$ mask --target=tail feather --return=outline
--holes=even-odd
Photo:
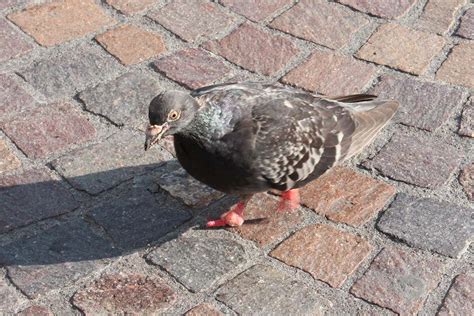
[[[353,103],[369,101],[373,100],[378,96],[366,94],[355,94],[353,95],[341,96],[329,97],[328,99],[334,100],[339,102],[348,103]]]
[[[387,124],[397,111],[399,104],[397,101],[372,101],[365,104],[351,104],[347,106],[351,111],[356,125],[355,130],[351,138],[351,142],[346,159],[351,157],[363,150],[363,148],[372,142],[380,130]]]

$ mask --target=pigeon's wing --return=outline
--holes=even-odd
[[[343,103],[332,100],[322,99],[312,103],[297,98],[276,100],[254,108],[252,113],[253,119],[257,127],[254,142],[254,148],[256,155],[254,166],[265,180],[275,189],[286,190],[301,186],[318,177],[339,162],[358,152],[374,138],[376,134],[393,115],[394,110],[376,110],[380,107],[384,109],[383,103],[375,102]]]
[[[258,128],[255,139],[255,151],[257,156],[255,160],[255,167],[263,178],[274,188],[284,191],[295,187],[304,180],[317,177],[316,174],[322,174],[343,158],[344,153],[349,149],[341,147],[344,135],[351,135],[355,129],[355,125],[348,111],[336,105],[329,104],[325,107],[309,103],[299,99],[281,99],[272,101],[267,104],[255,108],[252,114]]]

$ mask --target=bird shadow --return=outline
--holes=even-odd
[[[185,227],[198,216],[216,216],[236,202],[233,197],[225,197],[206,206],[198,208],[189,207],[181,200],[162,190],[155,180],[163,172],[161,163],[149,165],[127,167],[58,180],[51,178],[46,170],[33,170],[18,176],[5,176],[0,179],[0,267],[29,267],[99,260],[118,257],[136,252],[146,247],[159,245],[167,240],[166,235],[179,236],[180,227]],[[106,188],[101,192],[87,193],[88,188]]]

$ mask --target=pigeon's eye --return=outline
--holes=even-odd
[[[169,112],[168,116],[168,120],[170,121],[174,121],[178,119],[179,119],[180,115],[181,112],[175,111],[177,110],[173,110]]]

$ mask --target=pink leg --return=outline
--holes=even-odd
[[[209,227],[235,226],[241,226],[244,222],[244,210],[247,204],[251,197],[251,196],[243,199],[234,207],[229,211],[221,215],[221,218],[217,220],[212,220],[208,221],[206,226]]]
[[[298,189],[293,189],[283,192],[282,191],[280,202],[277,211],[291,211],[299,207],[300,200],[299,191]]]

